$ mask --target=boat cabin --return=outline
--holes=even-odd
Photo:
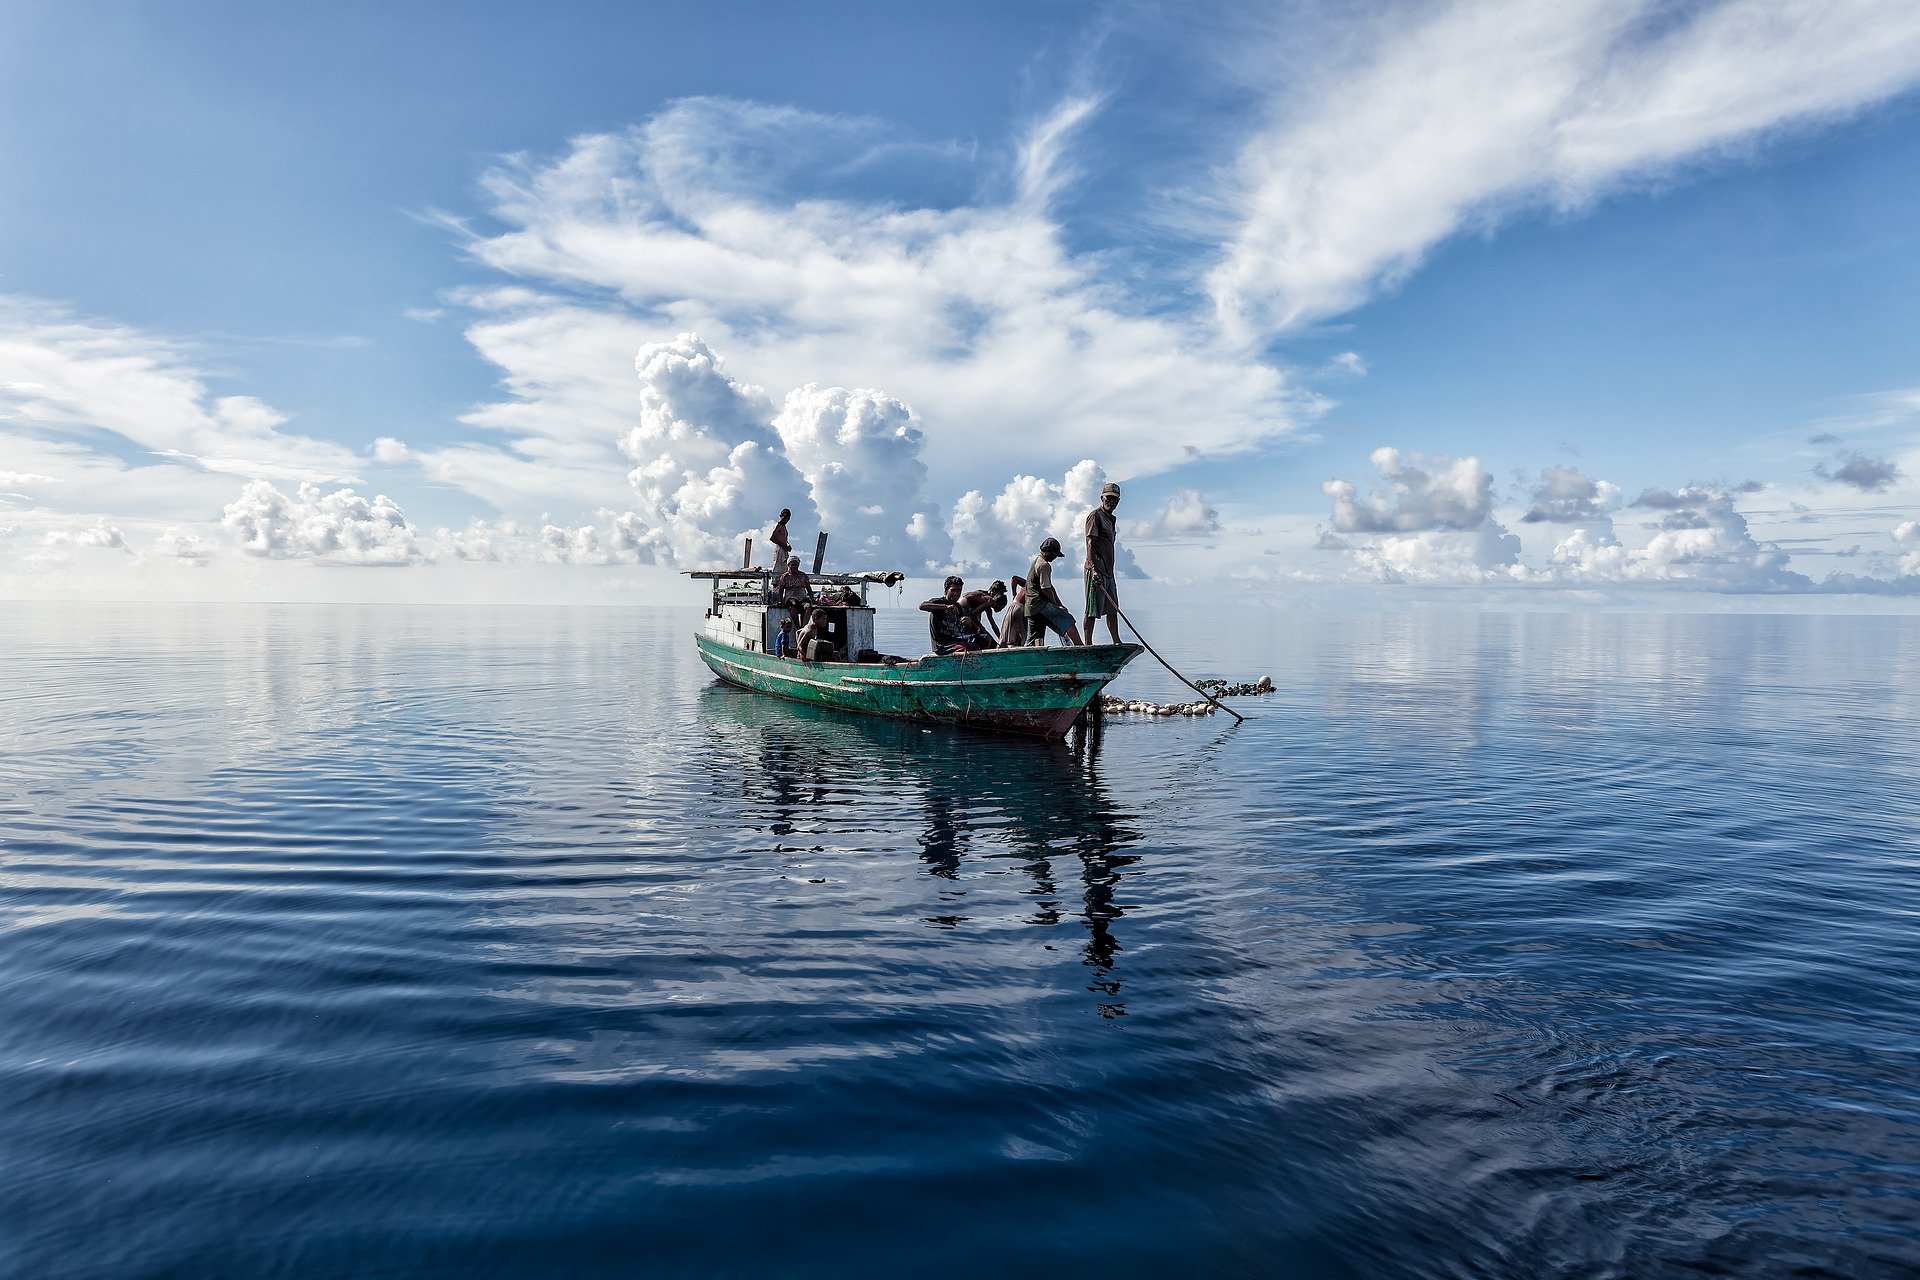
[[[806,625],[809,608],[817,607],[826,610],[825,637],[850,661],[876,661],[874,611],[867,601],[867,589],[874,583],[890,584],[901,579],[898,573],[809,574],[817,600],[813,606],[790,607],[775,601],[770,569],[743,569],[693,572],[687,576],[712,582],[712,596],[701,633],[714,643],[748,652],[772,655],[782,619],[792,614],[796,630]],[[817,599],[824,594],[839,597],[838,603]]]

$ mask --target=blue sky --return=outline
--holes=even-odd
[[[783,504],[833,528],[847,561],[1004,573],[1039,535],[1068,525],[1101,477],[1123,480],[1135,558],[1160,585],[1215,580],[1280,603],[1388,599],[1672,603],[1789,597],[1823,609],[1920,595],[1920,360],[1912,303],[1920,283],[1920,14],[1883,0],[1541,5],[1479,0],[1447,4],[1126,5],[466,5],[18,4],[0,10],[0,594],[312,598],[627,598],[717,554]]]

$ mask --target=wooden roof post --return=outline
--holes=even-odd
[[[816,575],[821,572],[824,561],[824,556],[828,538],[827,531],[819,531],[813,562],[812,573]]]
[[[743,569],[750,568],[752,564],[752,553],[753,541],[752,537],[746,537],[743,552],[743,558],[741,566]]]

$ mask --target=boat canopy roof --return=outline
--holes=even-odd
[[[890,586],[904,580],[905,574],[898,571],[862,571],[854,573],[808,573],[809,581],[816,584],[837,585],[851,585],[873,583]],[[741,569],[688,571],[685,575],[693,579],[718,581],[738,580],[767,580],[773,576],[773,570],[764,568],[739,568]]]

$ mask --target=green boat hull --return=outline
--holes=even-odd
[[[1045,648],[1012,648],[951,657],[927,657],[897,664],[821,663],[775,657],[696,635],[701,659],[723,680],[755,691],[804,703],[869,714],[956,724],[980,729],[1045,738],[1062,738],[1087,706],[1141,650],[1134,644]]]

